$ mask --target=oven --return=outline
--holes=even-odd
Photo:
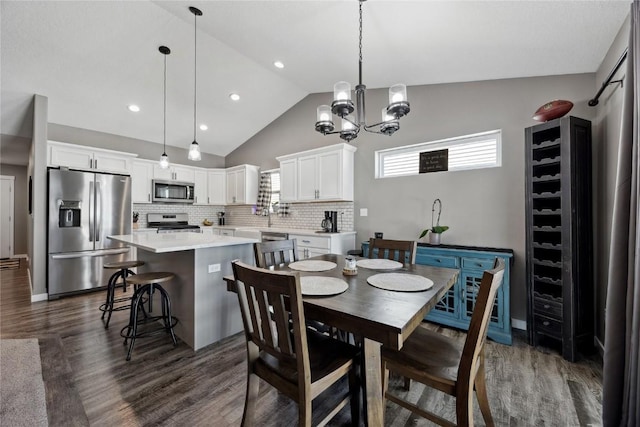
[[[151,228],[156,228],[158,233],[194,232],[201,233],[201,228],[197,225],[190,225],[188,222],[188,214],[184,213],[171,213],[167,214],[157,213],[149,213],[147,216],[148,226]]]

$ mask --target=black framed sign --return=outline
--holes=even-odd
[[[448,171],[448,149],[443,149],[441,150],[437,150],[425,152],[420,152],[419,165],[419,173],[426,173],[442,171]]]

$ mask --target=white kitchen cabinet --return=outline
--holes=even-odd
[[[284,202],[292,202],[297,200],[297,158],[291,159],[280,161],[280,200]]]
[[[137,156],[136,154],[97,148],[71,144],[55,141],[48,141],[48,165],[66,167],[77,169],[109,172],[116,173],[127,174],[131,174],[131,162]]]
[[[257,200],[258,190],[258,178],[259,167],[251,165],[242,165],[226,169],[226,204],[255,204]]]
[[[219,235],[222,236],[229,236],[233,237],[235,233],[233,229],[219,229]]]
[[[283,201],[314,201],[353,200],[354,188],[354,155],[356,148],[348,144],[342,143],[335,145],[279,157],[276,159],[280,162],[281,174],[281,197]],[[284,198],[282,194],[282,188],[286,188]]]
[[[137,159],[132,161],[131,170],[132,196],[132,203],[152,203],[152,191],[153,167],[156,162],[147,160]]]
[[[296,239],[300,258],[305,259],[319,255],[333,253],[346,255],[347,251],[355,249],[355,233],[337,233],[333,234],[303,235],[289,234],[289,239]]]
[[[206,169],[196,168],[194,171],[194,205],[208,205],[208,173]]]
[[[219,235],[219,233],[218,229],[215,229],[209,226],[203,226],[202,228],[201,226],[201,231],[203,234],[210,235]]]
[[[170,164],[169,168],[165,169],[161,168],[157,163],[154,167],[154,179],[169,181],[176,181],[181,182],[194,183],[195,179],[195,168],[187,166],[180,165]]]
[[[226,205],[226,171],[223,169],[209,169],[207,173],[208,185],[208,205]]]

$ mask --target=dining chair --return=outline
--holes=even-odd
[[[386,258],[390,260],[396,260],[405,264],[407,259],[409,264],[415,264],[416,250],[417,242],[415,241],[394,240],[384,239],[370,238],[369,247],[369,258]],[[378,249],[377,255],[374,255],[374,249]]]
[[[382,360],[383,394],[385,398],[435,423],[445,426],[455,426],[456,424],[390,393],[388,389],[389,370],[456,397],[456,417],[458,426],[473,426],[473,391],[475,391],[483,418],[487,426],[493,426],[494,422],[491,414],[486,387],[484,360],[484,349],[489,321],[496,293],[503,280],[505,264],[503,259],[497,258],[492,270],[485,271],[480,284],[466,339],[463,344],[441,334],[419,327],[410,335],[400,350],[395,350],[383,347],[381,354]]]
[[[294,261],[298,261],[298,255],[297,242],[294,238],[293,240],[278,240],[254,243],[254,251],[256,266],[262,268],[268,268],[272,266],[276,266]]]
[[[299,404],[298,426],[310,426],[312,418],[312,400],[347,375],[349,390],[322,421],[322,426],[350,402],[352,425],[359,425],[359,391],[357,377],[358,350],[352,346],[306,328],[300,286],[299,273],[266,270],[235,261],[232,265],[242,317],[247,345],[247,363],[248,369],[246,395],[242,426],[253,426],[260,378]]]

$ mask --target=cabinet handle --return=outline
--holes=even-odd
[[[476,263],[477,268],[478,267],[482,267],[482,264],[480,263]]]
[[[210,199],[208,196],[207,201],[208,205],[210,203]]]
[[[196,195],[195,198],[194,203],[198,203],[198,198]]]
[[[148,195],[148,201],[151,202],[151,196],[149,192]]]
[[[302,240],[303,243],[310,243],[310,240]]]
[[[97,169],[98,169],[97,163],[97,159],[95,159],[94,162],[94,168]]]
[[[93,168],[93,161],[94,160],[90,159],[90,167],[89,165],[90,169]]]
[[[546,321],[543,321],[543,325],[545,326],[549,326],[550,322]]]

